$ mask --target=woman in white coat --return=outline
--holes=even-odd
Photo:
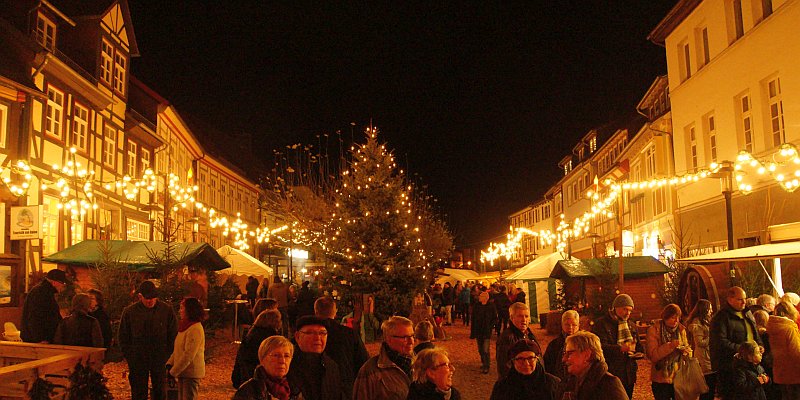
[[[194,400],[198,398],[198,390],[200,381],[205,375],[204,353],[205,347],[205,335],[201,322],[204,318],[204,309],[197,298],[189,297],[181,301],[179,330],[174,343],[174,351],[167,362],[168,368],[168,373],[178,380],[179,400]]]

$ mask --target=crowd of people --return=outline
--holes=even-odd
[[[789,292],[778,301],[767,293],[751,300],[740,286],[727,290],[723,306],[715,312],[710,301],[701,299],[685,318],[678,304],[664,306],[660,318],[651,322],[643,341],[631,319],[635,300],[625,293],[617,295],[607,313],[582,326],[579,312],[567,309],[561,316],[561,333],[544,348],[530,327],[531,318],[523,290],[498,284],[488,287],[478,284],[432,285],[423,296],[427,316],[416,324],[403,316],[391,316],[380,324],[380,351],[370,358],[364,344],[364,329],[352,329],[352,316],[340,320],[335,299],[318,295],[305,281],[298,290],[278,279],[265,291],[251,279],[246,288],[253,320],[239,347],[230,380],[236,391],[234,399],[304,399],[308,400],[427,399],[457,400],[462,397],[453,384],[455,369],[445,348],[434,342],[437,337],[447,338],[445,328],[459,320],[470,327],[470,339],[475,339],[483,373],[490,373],[490,341],[495,338],[495,363],[497,376],[490,399],[593,399],[601,392],[604,400],[632,399],[639,359],[646,357],[650,362],[651,391],[656,400],[676,399],[688,389],[701,399],[800,399],[800,333],[797,307],[800,297]],[[131,399],[166,399],[166,385],[173,384],[180,399],[196,399],[205,371],[204,307],[197,298],[187,297],[181,302],[177,317],[170,305],[158,299],[160,293],[152,281],[143,281],[136,290],[137,300],[122,311],[117,340],[128,364]],[[99,290],[75,294],[69,316],[62,319],[55,297],[67,284],[65,272],[52,269],[29,293],[23,306],[22,337],[24,341],[108,348],[111,329]],[[360,320],[376,324],[368,303]]]

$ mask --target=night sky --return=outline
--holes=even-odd
[[[316,135],[338,132],[350,143],[352,121],[356,123],[354,138],[361,141],[364,127],[372,120],[402,166],[438,200],[438,204],[456,238],[456,245],[476,245],[506,232],[509,214],[537,200],[563,175],[556,165],[587,131],[631,113],[653,80],[666,72],[664,49],[647,41],[646,37],[676,1],[641,0],[524,2],[520,4],[434,2],[424,5],[402,2],[389,6],[382,2],[300,5],[293,2],[247,1],[165,1],[129,0],[140,57],[132,61],[132,73],[173,103],[183,116],[204,121],[218,131],[214,145],[221,148],[244,133],[253,135],[255,154],[271,166],[273,149],[294,143],[317,143]]]

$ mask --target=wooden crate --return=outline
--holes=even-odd
[[[27,393],[36,379],[40,377],[58,385],[68,387],[69,382],[68,378],[76,364],[80,362],[97,370],[102,370],[105,349],[98,348],[0,341],[0,400],[8,400],[27,399]],[[56,398],[64,398],[63,388],[57,394]]]

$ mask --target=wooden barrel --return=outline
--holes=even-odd
[[[688,266],[681,276],[679,284],[679,297],[680,301],[679,305],[687,316],[691,312],[699,299],[705,299],[711,302],[714,310],[719,310],[721,304],[721,298],[728,288],[727,266],[724,262],[717,264],[701,265],[693,264]]]

